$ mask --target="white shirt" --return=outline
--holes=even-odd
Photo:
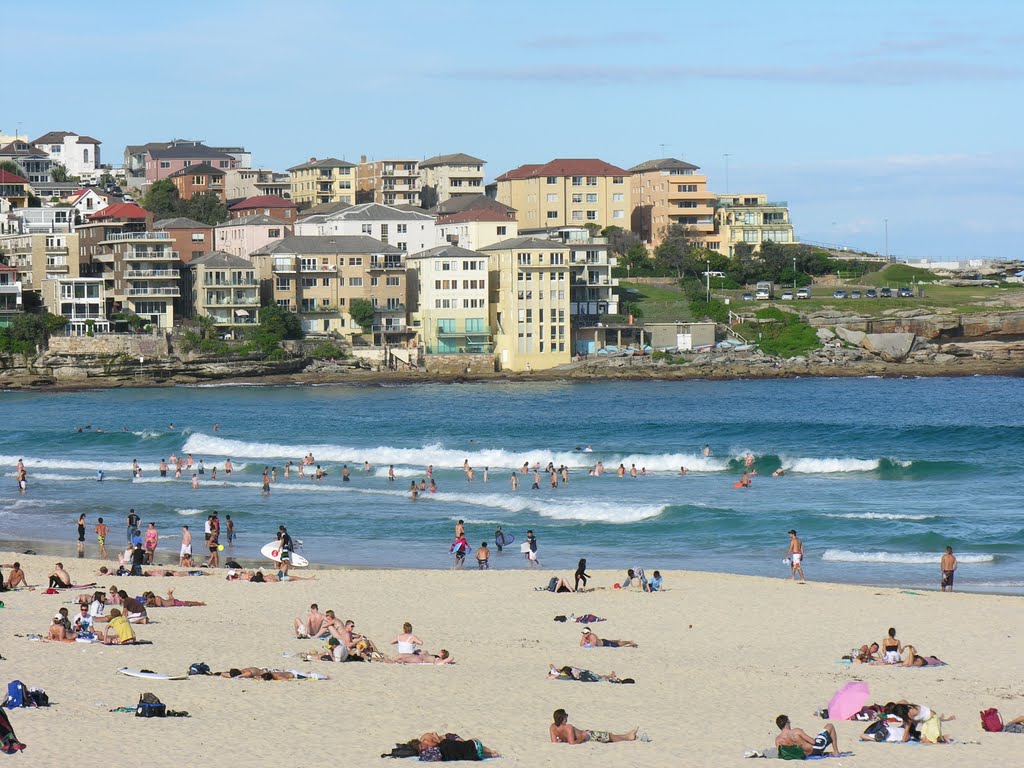
[[[105,608],[104,604],[97,600],[93,600],[90,606],[88,614],[90,618],[94,618],[103,616]]]

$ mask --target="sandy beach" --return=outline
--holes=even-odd
[[[977,711],[994,706],[1008,719],[1024,713],[1021,598],[994,595],[929,593],[692,572],[664,572],[666,592],[655,595],[611,589],[620,572],[592,571],[592,593],[560,594],[533,591],[556,572],[524,570],[516,554],[504,553],[491,571],[317,570],[317,581],[270,584],[228,583],[222,570],[210,576],[179,578],[98,578],[99,561],[63,558],[74,581],[123,586],[132,595],[175,588],[176,598],[207,601],[208,607],[149,609],[154,624],[137,627],[138,636],[154,644],[131,647],[35,642],[15,635],[46,632],[55,611],[81,593],[43,594],[41,588],[4,593],[0,622],[2,683],[16,678],[48,692],[53,708],[11,712],[18,737],[29,745],[19,764],[51,766],[74,760],[86,766],[118,761],[126,748],[147,766],[177,766],[193,758],[256,765],[335,762],[358,766],[380,765],[379,753],[426,730],[448,731],[476,738],[505,755],[506,764],[529,766],[748,766],[742,752],[773,744],[775,715],[785,713],[811,734],[823,724],[813,714],[846,680],[868,680],[874,702],[905,698],[959,717],[944,730],[959,743],[946,746],[857,743],[864,724],[836,722],[841,746],[856,753],[835,765],[881,766],[1008,765],[1019,759],[1021,736],[982,732]],[[294,639],[291,624],[313,602],[355,621],[356,629],[384,647],[408,620],[431,652],[447,648],[458,662],[447,667],[300,661],[299,654],[322,646],[319,642]],[[142,681],[115,673],[122,665],[179,674],[201,660],[216,670],[250,665],[321,672],[329,681],[269,682],[197,677],[182,681]],[[903,641],[949,662],[947,667],[915,669],[836,664],[851,646],[879,640],[892,624]],[[639,724],[652,743],[554,745],[547,740],[552,711],[561,706],[578,727],[623,732]],[[553,622],[554,615],[594,613],[608,620],[594,625],[600,637],[635,640],[640,648],[580,649],[580,624]],[[548,664],[577,666],[636,679],[635,686],[547,680]],[[140,719],[108,710],[135,704],[142,691],[152,691],[172,709],[191,712],[189,719]],[[44,584],[54,558],[1,553],[0,562],[20,561],[34,585]]]

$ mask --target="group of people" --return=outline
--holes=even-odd
[[[396,655],[389,656],[380,651],[376,644],[366,636],[355,631],[355,623],[352,619],[338,620],[333,610],[321,612],[315,602],[310,607],[305,618],[294,618],[293,625],[296,637],[302,639],[319,639],[328,641],[326,653],[317,657],[321,660],[332,660],[336,662],[361,661],[375,661],[389,663],[446,665],[454,663],[454,659],[446,649],[442,649],[435,655],[422,648],[423,642],[413,632],[412,623],[404,623],[402,630],[389,644],[396,646]]]
[[[896,628],[890,627],[882,641],[863,645],[851,651],[849,658],[853,663],[895,665],[910,667],[918,667],[929,666],[928,657],[919,654],[913,645],[902,643],[896,636]]]

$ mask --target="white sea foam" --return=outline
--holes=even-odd
[[[175,510],[177,514],[187,516],[192,516],[202,514],[206,511],[205,510],[196,508],[186,508],[182,509],[177,509]]]
[[[425,467],[421,468],[400,466],[394,466],[394,473],[395,477],[426,477],[426,472]],[[386,478],[388,475],[388,465],[383,466],[378,466],[374,468],[372,473],[376,476]]]
[[[454,502],[514,513],[530,512],[552,519],[610,523],[615,524],[632,523],[653,518],[663,513],[666,507],[659,505],[627,505],[617,502],[607,502],[579,499],[567,499],[556,501],[549,501],[535,495],[523,494],[473,494],[449,493],[429,494],[419,496],[431,502],[449,503]]]
[[[916,564],[938,564],[941,559],[941,553],[906,552],[902,553],[886,552],[859,552],[835,549],[827,549],[822,556],[824,561],[845,562]],[[990,563],[995,561],[996,555],[983,554],[958,554],[957,558],[960,563]]]
[[[936,519],[937,515],[916,514],[876,513],[868,512],[864,513],[826,514],[821,516],[832,518],[851,519],[884,520],[905,520],[916,521]]]
[[[833,458],[782,458],[781,463],[783,468],[791,472],[809,474],[825,474],[855,472],[868,472],[878,469],[880,465],[879,459]]]
[[[451,516],[449,520],[456,521],[462,520],[467,525],[499,525],[503,524],[502,521],[496,520],[491,520],[467,518],[462,518],[458,516]]]

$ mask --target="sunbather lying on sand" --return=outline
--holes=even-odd
[[[424,651],[413,654],[398,654],[393,657],[384,657],[385,662],[389,663],[408,664],[432,664],[437,665],[454,664],[455,660],[452,658],[447,650],[442,649],[438,655],[434,655]]]
[[[638,647],[634,641],[628,640],[615,640],[601,639],[589,629],[583,629],[581,639],[579,645],[582,647],[609,647],[613,648],[622,647]]]
[[[548,677],[552,679],[569,680],[574,680],[586,682],[595,682],[605,680],[611,682],[620,683],[624,681],[618,677],[614,671],[607,675],[600,675],[589,670],[568,666],[569,665],[558,668],[549,663],[549,670]],[[626,678],[632,682],[632,679]]]
[[[205,606],[206,602],[194,601],[184,601],[173,598],[173,588],[168,588],[166,599],[150,591],[144,592],[143,595],[146,607],[192,607]]]
[[[580,729],[568,723],[568,714],[563,708],[554,711],[553,723],[549,728],[550,742],[555,743],[578,744],[587,742],[606,743],[612,743],[637,740],[637,734],[639,726],[623,734],[615,734],[605,731]]]
[[[245,667],[241,668],[232,668],[227,671],[213,674],[224,678],[257,679],[268,681],[278,681],[304,679],[324,680],[329,679],[326,675],[302,672],[297,670],[280,670],[257,667]]]
[[[411,740],[408,744],[418,751],[421,761],[477,761],[489,758],[495,758],[502,757],[499,753],[484,746],[480,741],[475,739],[465,740],[454,734],[447,734],[443,737],[434,731],[421,735],[418,740]]]
[[[260,570],[256,571],[245,570],[241,571],[229,570],[226,579],[230,581],[247,581],[255,583],[273,583],[283,581],[294,581],[317,580],[317,576],[305,577],[295,576],[290,573],[280,577],[277,574],[265,572]]]

